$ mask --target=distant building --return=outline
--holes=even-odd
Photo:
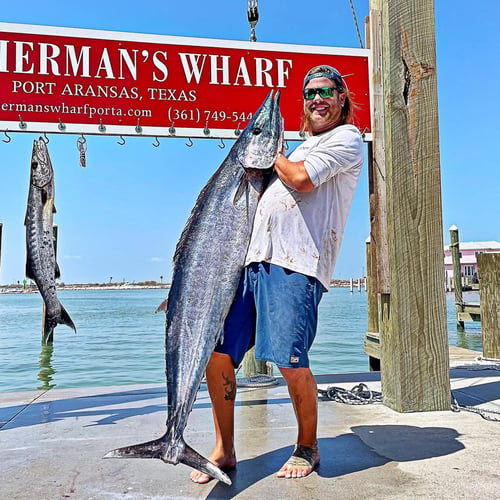
[[[500,242],[494,241],[484,241],[480,242],[459,242],[459,250],[461,254],[460,260],[461,270],[461,275],[464,280],[473,283],[477,283],[478,275],[478,268],[476,258],[476,253],[487,252],[500,252]],[[445,271],[447,278],[453,278],[453,266],[450,248],[450,245],[446,245],[444,249],[445,257]]]

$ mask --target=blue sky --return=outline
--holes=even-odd
[[[87,168],[80,168],[75,136],[51,135],[48,145],[56,175],[56,222],[59,227],[58,260],[64,282],[83,282],[131,281],[170,279],[171,261],[175,245],[199,191],[227,154],[230,144],[221,150],[217,140],[195,140],[193,147],[187,148],[185,139],[163,139],[159,148],[153,147],[151,138],[127,138],[124,146],[117,145],[117,137],[87,137]],[[485,1],[478,9],[450,0],[436,1],[436,31],[444,242],[449,243],[448,229],[453,223],[459,227],[461,241],[500,240],[499,161],[495,152],[495,131],[500,111],[498,94],[500,45],[496,28],[500,7],[497,1]],[[37,2],[26,0],[19,4],[7,2],[2,7],[0,21],[55,26],[248,41],[250,31],[246,16],[246,0],[192,0],[183,7],[177,2],[88,1],[67,3],[56,1]],[[256,29],[258,41],[269,42],[359,48],[359,43],[348,0],[335,0],[318,5],[296,0],[283,2],[260,0],[259,5],[260,19]],[[32,141],[38,135],[17,133],[8,144],[0,140],[0,222],[4,223],[0,275],[0,284],[13,283],[24,278],[25,247],[24,218],[29,181],[29,170]],[[369,233],[367,171],[365,164],[346,229],[343,246],[334,275],[338,278],[358,277],[365,272],[365,241]],[[354,2],[364,42],[364,19],[368,12],[368,0]]]

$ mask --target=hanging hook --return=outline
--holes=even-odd
[[[19,120],[20,121],[19,126],[21,129],[25,129],[27,126],[28,125],[24,122],[23,121],[21,117],[21,114],[18,114]]]
[[[155,142],[152,143],[153,146],[157,148],[158,147],[160,146],[160,142],[158,138],[159,137],[155,137]]]
[[[240,127],[240,123],[238,123],[237,128],[234,132],[235,135],[238,136],[241,134]]]
[[[121,142],[119,141],[117,141],[117,145],[118,144],[122,146],[126,143],[126,142],[122,135],[120,135]]]
[[[44,135],[43,133],[44,138],[42,138],[43,142],[47,145],[50,142],[48,137],[47,136],[45,132]]]
[[[258,6],[258,0],[248,0],[248,8],[247,15],[251,30],[250,37],[250,41],[253,42],[257,41],[255,32],[255,28],[259,19]]]
[[[140,124],[140,118],[138,118],[137,122],[137,126],[135,128],[136,132],[139,134],[143,133],[142,132],[142,128]]]
[[[221,149],[224,149],[225,148],[225,144],[222,138],[220,140],[221,142],[222,143],[217,146]]]
[[[7,140],[3,139],[1,140],[5,143],[10,143],[11,141],[11,137],[7,134],[8,130],[5,130],[4,133],[7,138]]]
[[[174,135],[176,131],[174,126],[174,122],[173,121],[169,129],[169,134]]]
[[[64,131],[66,127],[66,126],[63,122],[62,124],[61,118],[59,118],[59,122],[58,126],[59,130]]]
[[[189,138],[190,143],[186,143],[184,144],[188,147],[192,147],[194,144],[191,138]]]
[[[79,150],[80,156],[80,166],[82,167],[86,167],[86,151],[87,147],[85,138],[82,133],[82,135],[77,140],[77,149]]]
[[[204,130],[203,128],[203,133],[207,136],[211,135],[210,134],[210,131],[208,127],[208,117],[206,123]]]
[[[287,150],[289,149],[289,146],[288,141],[285,140],[284,143],[284,149]]]

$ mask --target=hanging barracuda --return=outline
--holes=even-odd
[[[172,283],[168,296],[163,306],[166,311],[167,428],[164,435],[156,440],[111,451],[104,458],[157,458],[174,465],[180,462],[203,472],[230,485],[230,477],[184,442],[183,433],[207,364],[221,335],[222,327],[236,293],[246,254],[259,197],[267,185],[276,158],[282,146],[283,125],[279,107],[279,91],[272,98],[272,90],[231,149],[225,160],[200,193],[176,247]]]
[[[56,210],[54,204],[55,187],[53,170],[47,146],[44,139],[34,140],[32,152],[30,183],[25,221],[26,231],[26,277],[35,281],[45,305],[45,312],[42,322],[42,334],[45,342],[52,341],[54,328],[59,324],[65,324],[76,331],[75,325],[57,297],[55,280],[60,277],[59,267],[56,262],[53,238],[53,215]]]

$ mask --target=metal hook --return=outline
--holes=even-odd
[[[235,135],[238,136],[241,134],[240,127],[240,123],[238,123],[237,128],[234,132]]]
[[[121,142],[119,141],[117,141],[117,145],[118,144],[122,146],[125,145],[126,142],[122,135],[120,135]]]
[[[207,119],[205,127],[203,130],[203,132],[206,136],[210,135],[210,131],[208,127],[208,119]]]
[[[1,140],[5,143],[10,143],[11,141],[11,137],[7,134],[8,130],[5,130],[4,133],[8,140],[3,139]]]
[[[217,146],[221,149],[224,149],[225,148],[225,144],[222,138],[220,140],[221,142],[222,143]]]
[[[174,126],[174,122],[173,121],[169,129],[169,133],[172,135],[174,135],[176,131]]]
[[[289,148],[288,140],[287,142],[285,139],[284,144],[285,151],[286,150],[290,149]]]
[[[63,131],[64,129],[65,131],[66,126],[63,122],[62,124],[61,118],[59,118],[59,122],[58,126],[59,130]]]
[[[27,126],[28,125],[24,122],[23,121],[21,117],[21,114],[19,114],[18,116],[19,118],[19,122],[20,120],[19,126],[21,129],[25,129]]]
[[[104,132],[106,131],[106,127],[103,125],[102,120],[101,118],[100,120],[100,125],[98,127],[99,132]]]
[[[248,8],[247,15],[251,30],[250,37],[250,41],[253,42],[257,41],[255,32],[255,28],[259,19],[258,6],[258,0],[248,0]]]
[[[44,138],[42,138],[43,142],[47,145],[50,142],[48,137],[47,136],[45,132],[44,135],[43,133]]]
[[[191,138],[189,138],[190,143],[186,143],[184,144],[188,147],[192,147],[194,144]]]
[[[140,118],[138,118],[137,122],[137,126],[135,128],[136,132],[139,134],[143,133],[142,132],[142,127],[140,125]]]
[[[152,143],[153,146],[157,148],[158,147],[160,146],[160,142],[158,138],[159,137],[155,137],[155,142]]]

